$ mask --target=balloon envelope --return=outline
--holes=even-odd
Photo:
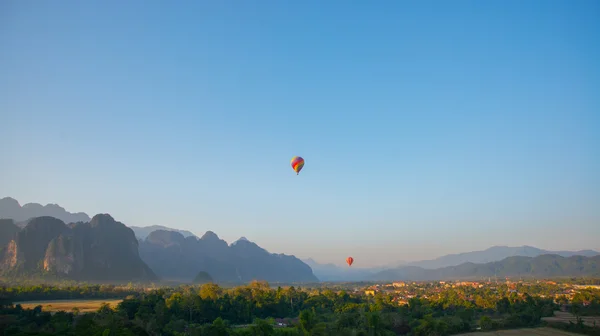
[[[348,257],[346,260],[347,264],[350,266],[351,266],[354,260],[352,257]]]
[[[294,156],[291,160],[291,165],[294,170],[298,175],[300,171],[301,171],[304,165],[304,160],[303,158],[298,156]]]

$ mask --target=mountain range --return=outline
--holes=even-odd
[[[98,214],[89,221],[66,224],[61,220],[50,216],[42,216],[29,219],[22,230],[12,221],[2,220],[3,232],[13,232],[12,236],[3,236],[1,241],[8,241],[0,250],[0,273],[4,275],[32,275],[51,274],[77,280],[119,281],[146,280],[155,280],[157,275],[139,258],[138,243],[131,229],[106,214]]]
[[[15,199],[10,197],[5,197],[0,200],[0,219],[12,219],[18,227],[24,227],[29,219],[37,217],[48,216],[59,219],[65,223],[88,222],[92,219],[85,212],[72,213],[68,211],[56,204],[51,204],[43,205],[36,203],[28,203],[21,206],[19,202]],[[154,225],[145,227],[130,226],[138,240],[143,240],[152,232],[158,230],[166,230],[179,232],[186,237],[195,235],[189,231],[170,228],[158,225]]]
[[[500,261],[479,264],[467,262],[460,265],[434,269],[427,269],[415,266],[405,266],[375,273],[370,280],[379,281],[392,281],[396,280],[411,281],[429,281],[433,280],[484,279],[499,277],[524,277],[545,278],[571,276],[600,276],[600,255],[591,257],[581,256],[575,256],[565,257],[554,254],[544,254],[535,257],[517,256],[508,257]]]
[[[82,219],[89,218],[85,213],[73,214],[56,205],[31,205],[21,207],[17,201],[11,198],[2,198],[0,202],[0,275],[52,274],[79,280],[101,280],[105,281],[128,280],[174,280],[190,282],[202,271],[218,282],[247,282],[253,280],[266,280],[272,282],[318,282],[311,268],[296,257],[282,254],[272,254],[244,238],[230,245],[208,230],[201,239],[189,232],[160,226],[131,228],[114,220],[109,214],[98,214],[87,221],[72,222],[67,225],[63,220],[52,215],[68,219]],[[29,212],[36,208],[39,212]]]
[[[48,204],[44,206],[37,203],[28,203],[21,206],[17,200],[9,197],[0,199],[0,218],[9,219],[14,220],[17,224],[21,223],[25,224],[26,221],[32,218],[37,217],[48,216],[56,218],[66,223],[88,222],[92,219],[88,215],[82,212],[76,213],[72,213],[67,211],[63,208],[56,204]]]
[[[554,251],[541,249],[529,246],[512,247],[506,246],[494,246],[485,250],[468,252],[457,254],[450,254],[439,257],[435,259],[403,263],[395,267],[389,267],[384,271],[391,271],[399,269],[403,269],[410,266],[425,269],[435,269],[456,266],[466,263],[482,264],[490,262],[500,261],[507,258],[516,256],[529,257],[535,257],[548,254],[557,255],[564,257],[579,256],[586,256],[591,257],[600,255],[600,252],[592,250],[568,251]],[[375,274],[383,270],[383,267],[375,268],[356,268],[342,267],[332,264],[321,264],[311,259],[305,260],[305,262],[310,265],[317,277],[322,281],[360,281],[372,279]]]
[[[552,276],[595,274],[599,252],[591,250],[571,251],[550,251],[528,246],[514,247],[496,246],[480,251],[446,255],[435,259],[406,263],[398,266],[371,268],[342,267],[332,264],[320,264],[312,259],[300,260],[293,256],[270,253],[254,243],[242,238],[229,245],[209,230],[200,239],[191,232],[162,226],[128,227],[106,214],[100,214],[90,218],[86,213],[71,213],[56,204],[43,205],[32,203],[20,206],[19,202],[9,197],[0,199],[0,274],[10,274],[43,272],[59,274],[76,279],[112,280],[133,279],[149,280],[162,279],[190,282],[202,271],[218,282],[245,282],[255,279],[279,282],[351,281],[376,280],[424,280],[441,278],[462,278],[511,275]]]
[[[200,238],[193,236],[184,237],[180,232],[162,230],[158,230],[149,234],[147,238],[140,243],[140,256],[163,279],[188,282],[193,280],[199,272],[203,271],[207,273],[217,282],[246,282],[256,279],[265,280],[271,282],[318,282],[310,267],[295,257],[282,254],[272,254],[253,243],[242,237],[237,241],[229,245],[210,230]]]
[[[485,250],[469,252],[457,254],[450,254],[431,260],[426,260],[408,263],[400,266],[415,266],[427,269],[433,269],[459,265],[465,263],[485,263],[497,261],[514,256],[535,257],[546,254],[554,254],[566,257],[578,255],[583,256],[595,256],[600,255],[600,252],[590,250],[568,251],[555,251],[540,249],[535,247],[529,246],[512,247],[506,246],[494,246]]]

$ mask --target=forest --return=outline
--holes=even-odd
[[[393,294],[382,292],[370,295],[348,289],[278,287],[273,289],[267,282],[256,282],[233,288],[223,288],[215,284],[158,288],[120,287],[109,285],[33,285],[0,287],[1,313],[0,330],[4,330],[4,335],[182,335],[430,335],[449,335],[478,330],[492,330],[539,326],[546,323],[541,320],[561,308],[548,295],[557,287],[542,285],[520,287],[516,291],[504,286],[479,288],[466,287],[441,289],[437,284],[419,284],[422,290],[405,304],[395,303]],[[43,311],[40,306],[27,310],[14,302],[30,300],[81,298],[116,298],[125,298],[114,309],[106,304],[93,313],[82,313],[77,310],[53,313]],[[581,316],[600,314],[600,290],[581,290],[568,303],[571,311]],[[599,329],[576,323],[554,326],[589,335],[599,335]]]

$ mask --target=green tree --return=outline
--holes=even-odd
[[[300,321],[301,328],[306,332],[310,332],[316,323],[316,318],[314,313],[312,310],[304,309],[306,310],[302,310],[299,317]]]
[[[494,329],[493,328],[493,323],[492,319],[488,316],[482,316],[479,321],[479,326],[480,326],[482,330],[486,331]]]
[[[216,284],[211,283],[207,283],[207,284],[202,285],[199,292],[200,297],[204,300],[213,300],[213,301],[217,300],[222,296],[223,292],[221,288]]]
[[[256,319],[254,323],[255,324],[250,327],[250,331],[251,331],[253,336],[267,336],[274,335],[274,330],[273,326],[266,321],[262,319]]]

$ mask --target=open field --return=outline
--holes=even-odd
[[[555,329],[549,328],[527,328],[525,329],[520,329],[506,330],[486,332],[478,332],[462,334],[457,336],[496,336],[580,336],[580,334],[571,333]]]
[[[57,312],[58,311],[65,311],[70,312],[73,308],[77,307],[80,312],[92,312],[97,310],[103,303],[107,303],[114,308],[123,300],[121,299],[111,299],[89,300],[81,299],[83,300],[58,300],[36,301],[16,302],[13,304],[21,304],[22,308],[32,309],[38,305],[42,306],[43,311]]]
[[[555,311],[553,317],[546,317],[542,318],[543,321],[550,322],[556,322],[567,323],[571,322],[575,323],[577,322],[576,317],[572,314],[568,312]],[[596,326],[600,326],[600,317],[596,316],[582,316],[581,318],[585,326],[586,325],[592,327],[594,326],[594,320],[596,325]]]

